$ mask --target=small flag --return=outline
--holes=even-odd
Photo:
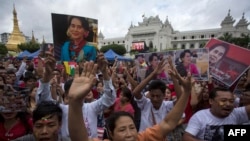
[[[142,16],[144,19],[145,15],[145,14],[143,14]]]
[[[70,62],[64,61],[64,65],[66,70],[66,73],[72,76],[75,74],[75,70],[77,63],[75,62]]]
[[[66,73],[69,74],[70,74],[70,70],[69,63],[66,61],[63,62],[63,63],[65,67]]]
[[[75,70],[77,63],[75,62],[69,62],[70,71],[70,75],[73,76],[74,76],[75,72]]]

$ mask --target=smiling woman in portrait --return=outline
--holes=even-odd
[[[224,56],[227,52],[228,50],[229,45],[225,43],[219,43],[221,44],[216,44],[209,48],[209,62],[211,66],[215,66]]]
[[[91,61],[89,60],[95,61],[96,59],[97,51],[93,44],[92,44],[86,40],[89,36],[91,31],[90,32],[90,27],[88,22],[85,18],[76,16],[70,16],[68,21],[68,25],[67,34],[70,40],[65,42],[62,47],[61,50],[61,61],[74,61],[78,62],[85,61]]]

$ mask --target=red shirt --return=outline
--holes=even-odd
[[[7,132],[4,126],[4,123],[0,123],[0,141],[7,141],[12,140],[25,135],[29,133],[26,132],[28,132],[27,130],[21,121],[20,120],[8,131]],[[32,128],[32,121],[31,118],[28,122],[28,123],[30,127],[31,130]]]
[[[188,103],[185,110],[185,119],[184,123],[188,123],[189,119],[191,118],[193,114],[192,107],[190,103],[191,99],[191,95],[190,94],[188,101]]]
[[[124,111],[130,113],[133,117],[134,115],[134,111],[135,113],[133,106],[129,103],[123,106],[121,106],[121,103],[120,98],[117,98],[115,101],[114,106],[114,110],[115,112],[120,111]]]

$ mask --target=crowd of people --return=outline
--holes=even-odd
[[[202,73],[191,58],[198,58],[197,51],[183,50],[173,62],[173,51],[167,54],[151,53],[146,61],[144,55],[140,54],[136,56],[134,61],[129,63],[122,63],[115,59],[115,62],[108,62],[105,57],[94,45],[90,26],[86,18],[75,16],[69,16],[67,26],[67,40],[55,50],[43,51],[34,62],[26,57],[21,58],[5,58],[0,63],[0,141],[115,141],[196,141],[200,140],[211,141],[224,141],[223,125],[240,124],[250,124],[250,69],[248,69],[231,88],[219,87],[211,74],[208,81],[194,79]],[[222,60],[230,48],[224,44],[219,44],[209,49],[209,67],[204,73],[217,71],[223,63]],[[67,73],[67,67],[62,65],[65,61],[77,63],[74,73]],[[232,68],[230,72],[235,79],[238,73],[234,73]]]
[[[38,57],[38,64],[34,65],[33,61],[26,58],[19,60],[14,58],[0,62],[0,141],[7,141],[11,140],[18,141],[81,141],[94,140],[113,141],[159,141],[163,140],[174,141],[186,141],[197,140],[218,141],[223,140],[223,125],[232,124],[249,124],[250,112],[250,71],[248,70],[240,79],[242,93],[239,95],[234,94],[231,88],[223,88],[214,84],[211,76],[209,81],[198,81],[193,78],[190,71],[185,69],[185,76],[183,76],[173,63],[172,58],[158,60],[157,65],[150,66],[144,79],[138,81],[138,74],[136,65],[130,66],[125,65],[121,68],[123,73],[121,75],[117,70],[116,60],[112,66],[100,52],[93,58],[78,62],[75,71],[74,75],[70,75],[65,72],[65,68],[58,67],[54,56],[51,52],[47,52],[45,58]],[[166,65],[168,65],[167,75],[171,77],[172,83],[170,84],[157,78],[164,70]],[[181,58],[185,58],[186,54],[190,55],[190,52],[184,52]],[[153,54],[151,61],[155,61]],[[183,64],[185,67],[185,60]]]

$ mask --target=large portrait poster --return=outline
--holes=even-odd
[[[210,72],[214,79],[218,80],[219,81],[229,87],[231,87],[249,67],[250,63],[249,58],[250,60],[250,50],[240,47],[236,45],[232,44],[216,39],[211,39],[206,45],[205,47],[209,49],[209,60]]]
[[[209,77],[209,62],[208,49],[204,49],[195,49],[177,50],[175,52],[175,65],[177,70],[179,74],[183,77],[187,76],[187,73],[190,72],[193,78],[198,81],[208,81]]]
[[[75,61],[81,52],[80,53],[81,48],[87,44],[90,46],[95,46],[93,47],[97,48],[98,22],[96,19],[72,15],[58,14],[52,13],[52,24],[53,34],[54,50],[54,54],[56,59],[62,61]],[[68,46],[66,52],[63,48],[63,46]],[[83,36],[83,39],[79,38]],[[88,57],[90,56],[86,56],[84,57]]]
[[[153,72],[158,65],[159,63],[162,59],[167,60],[168,57],[174,58],[174,52],[172,51],[168,51],[170,52],[161,52],[145,53],[141,53],[136,55],[135,58],[135,62],[137,70],[137,77],[139,82],[140,82]],[[162,72],[155,77],[154,79],[158,79],[163,80],[166,84],[170,84],[173,83],[171,78],[168,74],[167,71],[169,67],[169,64],[166,64]]]

